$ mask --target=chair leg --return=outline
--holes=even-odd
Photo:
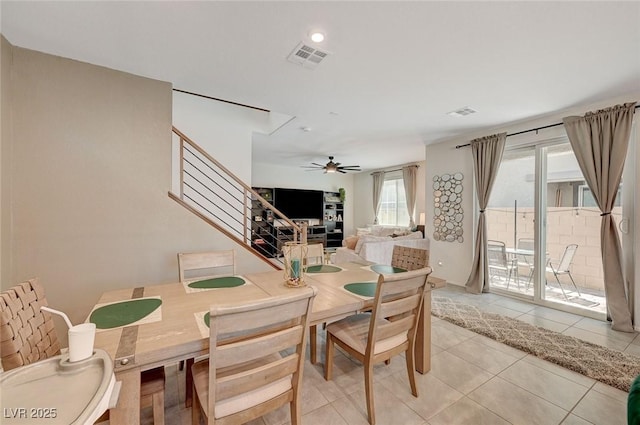
[[[302,423],[301,418],[301,409],[298,405],[299,400],[296,400],[300,397],[298,396],[294,396],[294,398],[290,403],[290,413],[291,425],[298,425]]]
[[[367,407],[368,418],[370,425],[375,425],[375,409],[374,404],[373,381],[373,366],[370,361],[371,360],[366,359],[364,367],[365,379],[365,391]]]
[[[405,352],[407,371],[411,389],[413,396],[418,397],[418,393],[415,376],[415,357],[414,352],[415,350],[411,348]]]
[[[196,394],[194,398],[193,399],[192,408],[191,406],[192,412],[192,425],[200,425],[201,417],[201,407],[199,401],[199,399],[195,391],[195,388],[192,388],[193,392],[193,394]],[[189,369],[189,373],[191,373],[190,371]]]
[[[564,296],[567,301],[569,300],[567,295],[566,295],[565,291],[562,286],[558,277],[557,273],[554,272],[554,275],[561,290]]]
[[[332,380],[333,357],[334,355],[334,343],[331,335],[327,332],[325,346],[326,346],[325,353],[325,380],[329,381]]]
[[[570,272],[568,272],[568,274],[570,278],[572,283],[576,289],[577,293],[578,291],[579,296],[581,296],[581,294],[572,276]]]

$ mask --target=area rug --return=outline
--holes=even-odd
[[[640,374],[640,357],[628,354],[591,343],[553,331],[538,327],[519,320],[492,313],[483,312],[479,308],[444,297],[432,297],[432,315],[462,327],[566,368],[621,390],[628,392],[631,384],[635,377]]]

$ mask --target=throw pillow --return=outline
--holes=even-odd
[[[350,236],[345,239],[346,244],[345,246],[349,249],[355,250],[356,245],[359,239],[359,237],[357,236]]]

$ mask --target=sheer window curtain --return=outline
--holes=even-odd
[[[470,275],[465,285],[468,292],[479,294],[488,291],[489,278],[487,256],[487,227],[485,213],[485,209],[490,197],[492,187],[500,165],[506,140],[506,133],[501,133],[472,140],[471,145],[474,167],[474,173],[479,209],[479,217],[475,243],[475,252]]]
[[[374,219],[374,224],[378,224],[378,213],[380,208],[381,200],[381,196],[383,188],[384,182],[384,172],[372,172],[373,180],[373,197]]]
[[[565,117],[563,121],[570,142],[586,181],[601,212],[601,252],[603,265],[605,292],[608,310],[612,323],[612,329],[627,332],[634,332],[631,313],[633,300],[627,296],[627,290],[622,269],[622,251],[616,225],[611,216],[622,174],[630,136],[635,106],[635,102],[587,113],[584,117]]]
[[[414,217],[415,213],[416,191],[417,181],[417,165],[412,165],[410,166],[406,166],[402,168],[403,178],[407,207],[410,222],[409,223],[409,227],[413,229],[415,225]]]

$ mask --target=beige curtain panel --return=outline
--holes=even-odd
[[[415,223],[414,219],[415,211],[416,194],[417,176],[417,165],[410,165],[402,168],[403,176],[403,180],[406,197],[406,203],[410,222],[409,224],[410,228],[415,228]]]
[[[476,189],[479,207],[479,217],[475,243],[474,258],[470,275],[465,285],[467,292],[478,294],[489,291],[489,278],[487,256],[487,229],[485,213],[485,209],[488,203],[493,185],[500,165],[506,140],[506,132],[494,135],[488,136],[471,141]]]
[[[373,180],[373,197],[374,219],[374,224],[378,224],[378,216],[379,210],[381,203],[381,196],[383,188],[384,180],[384,172],[372,172]]]
[[[632,317],[632,298],[628,296],[624,278],[622,266],[622,251],[616,225],[611,215],[622,174],[632,125],[635,103],[628,103],[594,112],[587,113],[584,117],[567,117],[563,119],[564,125],[581,170],[601,212],[601,250],[603,265],[605,293],[608,309],[612,322],[612,329],[627,332],[633,332]]]

